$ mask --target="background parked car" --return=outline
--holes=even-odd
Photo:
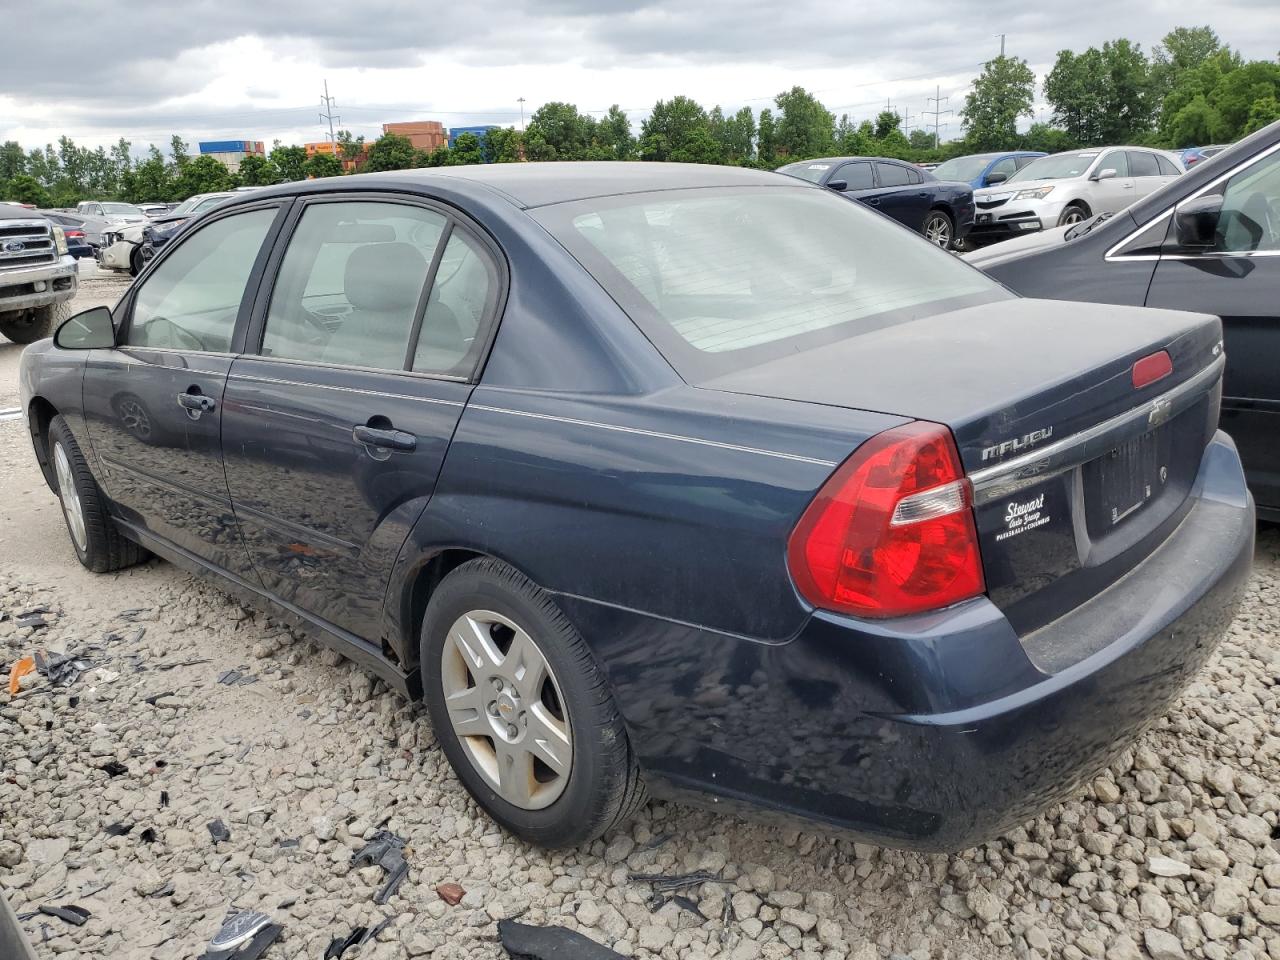
[[[101,247],[106,233],[134,224],[147,222],[147,216],[133,204],[112,202],[87,201],[79,203],[73,212],[81,221],[81,227],[89,243],[95,247]]]
[[[1005,183],[975,191],[976,221],[968,242],[975,246],[1057,226],[1074,224],[1098,214],[1113,213],[1154,192],[1184,172],[1172,155],[1146,147],[1108,147],[1065,152],[1034,160],[1013,174]]]
[[[1110,219],[998,245],[968,256],[969,260],[1016,291],[1034,297],[1167,307],[1217,314],[1223,319],[1226,360],[1221,425],[1236,439],[1260,515],[1280,522],[1280,323],[1280,121],[1220,153],[1211,164],[1202,163],[1171,184]]]
[[[78,264],[69,254],[62,228],[36,211],[23,207],[0,205],[0,335],[16,343],[28,344],[45,337],[68,315],[70,303],[78,288]]]
[[[1182,151],[1181,160],[1184,166],[1188,169],[1201,162],[1224,151],[1230,145],[1212,145],[1200,147],[1192,147]]]
[[[84,218],[76,215],[57,211],[47,211],[41,210],[39,214],[61,227],[66,240],[69,255],[78,260],[85,257],[93,257],[95,253],[93,245],[89,243],[84,228]]]
[[[919,232],[936,245],[948,248],[964,238],[972,226],[974,215],[973,190],[968,184],[943,181],[913,164],[895,159],[874,157],[834,157],[797,162],[779,167],[778,172],[819,184],[869,206]]]
[[[173,208],[174,204],[162,203],[144,203],[138,204],[138,208],[149,218],[153,219],[165,215]]]
[[[965,182],[977,189],[1006,181],[1017,171],[1036,159],[1048,155],[1044,152],[1023,151],[1019,152],[996,152],[976,154],[954,158],[936,166],[932,171],[937,179]]]
[[[228,191],[193,195],[167,213],[144,221],[105,231],[97,255],[99,264],[108,269],[124,271],[136,276],[160,246],[190,218],[219,205],[238,194]]]

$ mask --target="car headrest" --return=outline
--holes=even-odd
[[[400,242],[370,244],[356,248],[348,258],[344,276],[344,292],[347,300],[356,309],[376,311],[388,311],[413,308],[417,303],[427,271],[427,262],[421,252],[411,244]]]

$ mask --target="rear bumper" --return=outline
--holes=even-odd
[[[760,808],[809,819],[878,843],[929,850],[961,850],[999,834],[1072,794],[1163,712],[1212,653],[1237,609],[1253,556],[1254,512],[1234,445],[1220,433],[1206,451],[1190,511],[1174,533],[1127,577],[1073,612],[1023,639],[985,597],[938,613],[880,625],[819,613],[787,643],[768,644],[720,635],[564,598],[566,608],[600,652],[650,779],[660,792],[734,808]]]

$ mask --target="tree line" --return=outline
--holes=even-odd
[[[1019,122],[1033,117],[1038,79],[1024,60],[1002,55],[985,64],[962,105],[963,137],[939,144],[927,129],[904,131],[901,117],[890,109],[857,124],[846,114],[838,117],[801,86],[783,92],[757,114],[747,106],[729,114],[717,105],[709,110],[685,95],[658,101],[637,131],[617,104],[599,118],[563,101],[541,105],[524,130],[498,127],[481,136],[466,132],[433,152],[418,151],[407,138],[388,133],[369,143],[345,130],[338,132],[335,153],[308,155],[303,146],[275,143],[267,156],[247,155],[234,175],[211,156],[191,156],[187,144],[175,134],[167,156],[154,145],[139,159],[123,137],[110,148],[88,149],[63,136],[57,145],[26,151],[14,140],[0,145],[0,199],[63,207],[85,199],[176,202],[193,194],[344,174],[344,161],[364,172],[475,163],[566,160],[635,160],[728,164],[772,169],[785,162],[829,155],[880,155],[919,162],[938,161],[976,151],[1026,149],[1052,152],[1115,142],[1173,148],[1233,141],[1280,118],[1280,63],[1244,60],[1208,27],[1179,28],[1168,33],[1149,55],[1125,38],[1077,52],[1062,49],[1041,87],[1053,114],[1019,133]]]

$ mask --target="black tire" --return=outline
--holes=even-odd
[[[142,247],[139,243],[133,249],[131,253],[129,262],[130,268],[129,272],[132,277],[137,277],[142,271],[145,266],[142,256]]]
[[[112,572],[142,562],[148,555],[144,548],[123,536],[108,513],[105,496],[93,476],[64,417],[58,415],[50,424],[47,442],[47,453],[55,478],[55,485],[59,485],[56,461],[59,446],[65,454],[84,525],[84,544],[79,543],[65,504],[63,512],[71,543],[82,565],[96,573]],[[63,502],[63,493],[59,489],[59,500]]]
[[[580,634],[545,593],[512,567],[492,559],[476,559],[459,566],[440,583],[429,602],[421,630],[421,671],[425,698],[435,734],[460,781],[477,802],[499,825],[527,842],[547,847],[571,847],[593,840],[629,819],[646,798],[637,760],[604,676]],[[559,796],[544,809],[525,809],[506,801],[476,769],[451,724],[445,705],[441,661],[450,628],[461,616],[476,610],[492,611],[520,625],[536,643],[558,681],[571,732],[572,762],[567,782]]]
[[[1090,212],[1083,204],[1077,203],[1071,203],[1064,208],[1058,219],[1058,226],[1062,226],[1077,223],[1086,219],[1090,216]]]
[[[51,335],[56,329],[70,314],[70,300],[65,300],[49,305],[0,315],[0,333],[13,342],[20,344],[30,344]]]
[[[921,225],[920,232],[926,239],[943,249],[949,249],[955,238],[954,222],[946,211],[934,208],[928,212]]]

